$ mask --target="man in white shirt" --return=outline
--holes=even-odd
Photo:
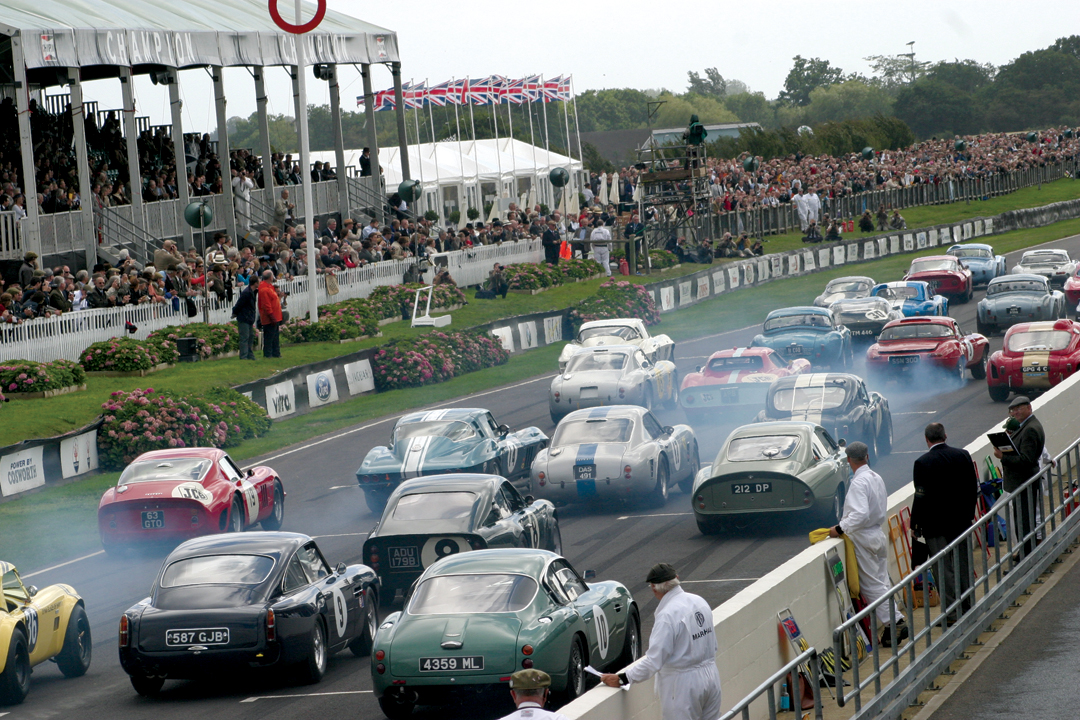
[[[800,188],[792,197],[791,202],[795,207],[799,219],[801,231],[805,233],[809,225],[808,208],[808,202],[807,197]]]
[[[813,188],[805,198],[807,211],[807,222],[814,221],[820,223],[821,217],[820,218],[821,203],[820,198]]]
[[[853,476],[845,497],[844,510],[840,523],[830,530],[829,536],[835,538],[845,536],[852,541],[857,562],[860,593],[868,605],[886,595],[892,584],[888,573],[887,539],[881,527],[886,519],[887,493],[882,477],[868,467],[868,446],[861,442],[852,442],[846,446],[845,451]],[[890,612],[890,604],[887,600],[875,609],[878,621],[884,628],[880,641],[882,647],[892,647],[891,621],[895,619],[899,643],[908,638],[909,631],[899,607]]]
[[[565,716],[558,713],[545,710],[544,706],[548,696],[551,679],[546,672],[536,669],[524,669],[512,674],[510,680],[511,697],[517,707],[517,711],[506,716],[501,720],[568,720]]]
[[[594,220],[595,226],[591,232],[590,237],[592,244],[592,250],[595,261],[601,264],[607,276],[611,277],[610,262],[610,249],[611,233],[607,226],[598,217]]]
[[[245,170],[240,170],[231,182],[234,195],[234,208],[238,227],[246,231],[250,230],[250,195],[255,183]]]
[[[654,690],[660,701],[663,720],[715,720],[720,716],[721,690],[719,674],[716,664],[717,642],[713,628],[712,610],[702,597],[685,592],[681,587],[675,569],[667,563],[659,563],[648,572],[647,581],[659,603],[656,609],[647,653],[618,674],[604,674],[601,678],[605,685],[615,687],[634,682],[641,682],[655,675]]]

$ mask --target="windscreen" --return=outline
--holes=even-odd
[[[571,357],[567,367],[567,372],[611,371],[623,369],[627,361],[627,355],[623,353],[599,352],[581,352]]]
[[[953,271],[958,270],[957,261],[950,259],[935,259],[933,260],[920,260],[912,262],[910,267],[909,274],[925,272],[948,271]]]
[[[212,463],[208,458],[184,458],[158,459],[133,463],[125,469],[118,481],[118,486],[134,483],[162,481],[192,481],[199,482],[204,477],[211,467]]]
[[[530,604],[539,586],[531,577],[517,574],[474,574],[441,576],[429,578],[418,586],[408,606],[408,613],[412,615],[518,612]]]
[[[843,301],[832,306],[832,310],[844,321],[882,320],[889,318],[891,307],[888,301],[879,297],[852,301]]]
[[[955,248],[949,251],[949,254],[952,255],[963,258],[991,258],[992,254],[989,249],[977,248]]]
[[[416,521],[431,520],[441,520],[465,518],[470,516],[477,500],[477,494],[470,492],[435,492],[405,495],[399,498],[391,516],[396,520]]]
[[[597,337],[617,337],[629,340],[638,338],[637,330],[628,326],[601,326],[581,330],[578,337],[579,341],[583,341]]]
[[[760,370],[763,366],[763,358],[760,356],[744,356],[742,357],[723,357],[710,360],[708,365],[708,369],[715,372],[744,371]]]
[[[261,555],[212,555],[184,559],[171,563],[163,574],[160,586],[164,588],[198,585],[220,584],[257,585],[265,580],[273,568],[275,562],[272,558]]]
[[[827,316],[820,314],[797,314],[771,318],[766,321],[764,325],[764,330],[766,333],[791,328],[804,328],[827,329],[831,329],[831,324]]]
[[[624,443],[629,442],[634,422],[629,418],[609,418],[587,419],[583,418],[560,423],[551,444],[555,447],[588,443]]]
[[[769,435],[765,436],[743,437],[732,440],[728,447],[727,460],[732,461],[751,461],[772,460],[789,458],[798,446],[799,440],[798,436],[782,435]]]
[[[945,338],[953,335],[952,328],[946,325],[931,323],[915,323],[913,324],[902,324],[885,328],[879,337],[880,341],[930,338]]]
[[[1071,333],[1064,331],[1049,330],[1051,331],[1039,331],[1017,332],[1011,335],[1007,342],[1007,349],[1012,352],[1021,352],[1037,350],[1048,351],[1059,351],[1068,347],[1070,341]]]
[[[879,289],[874,295],[883,298],[887,300],[916,299],[920,296],[920,287],[904,285],[902,286],[887,286]]]
[[[871,289],[871,284],[865,281],[856,281],[844,279],[831,281],[826,287],[826,293],[844,293],[867,292]]]
[[[772,403],[774,408],[781,413],[790,412],[814,412],[827,410],[843,406],[848,396],[848,389],[844,383],[828,383],[818,387],[797,387],[793,386],[777,389],[773,395]]]
[[[455,442],[459,442],[476,437],[477,433],[473,425],[462,421],[420,421],[400,424],[395,431],[395,443],[414,437],[424,437],[429,436],[449,438]]]
[[[1019,292],[1025,292],[1044,293],[1048,291],[1045,283],[1038,280],[1011,280],[1007,281],[990,283],[985,294],[989,297],[1008,293]]]

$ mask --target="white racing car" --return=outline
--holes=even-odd
[[[675,363],[666,360],[650,363],[639,348],[629,345],[612,345],[581,349],[571,357],[563,373],[553,378],[549,392],[549,410],[553,424],[573,410],[608,405],[639,405],[651,410],[656,402],[663,402],[667,408],[677,407],[679,394],[679,381]]]
[[[632,345],[638,347],[652,364],[662,360],[674,361],[674,341],[667,335],[650,335],[643,321],[637,318],[619,318],[593,321],[584,323],[579,330],[577,337],[566,345],[560,355],[559,362],[560,371],[564,370],[571,356],[582,348],[610,345]]]

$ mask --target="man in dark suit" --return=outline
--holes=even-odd
[[[1045,444],[1045,432],[1039,420],[1034,416],[1029,397],[1018,396],[1009,404],[1009,414],[1019,422],[1019,427],[1012,435],[1012,441],[1018,452],[1003,453],[995,447],[994,454],[1001,462],[1004,471],[1003,488],[1006,492],[1014,492],[1039,471],[1039,460]],[[1019,531],[1018,539],[1031,536],[1022,546],[1023,557],[1034,549],[1035,511],[1041,501],[1041,490],[1039,482],[1034,482],[1019,495],[1019,502],[1014,504],[1015,511],[1021,515],[1015,525]]]
[[[970,528],[974,516],[979,487],[978,473],[970,454],[964,449],[947,446],[944,425],[935,422],[926,426],[924,436],[929,450],[914,462],[913,479],[915,494],[911,511],[911,523],[914,534],[925,537],[930,555],[935,555]],[[935,573],[941,585],[943,612],[948,612],[947,621],[950,625],[957,620],[957,610],[952,604],[971,587],[971,562],[972,552],[969,539],[964,539],[955,551],[946,556],[941,570]],[[967,612],[971,606],[971,598],[962,601],[960,612]]]
[[[559,261],[559,256],[562,240],[557,230],[557,225],[554,219],[547,220],[547,228],[544,232],[541,239],[546,262],[552,265],[557,265]]]

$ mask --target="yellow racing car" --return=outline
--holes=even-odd
[[[90,664],[92,648],[90,626],[81,597],[68,585],[58,584],[39,590],[33,586],[24,586],[15,567],[9,563],[0,561],[3,594],[0,600],[0,705],[20,704],[29,692],[31,668],[48,660],[54,660],[63,674],[69,678],[84,676]]]

